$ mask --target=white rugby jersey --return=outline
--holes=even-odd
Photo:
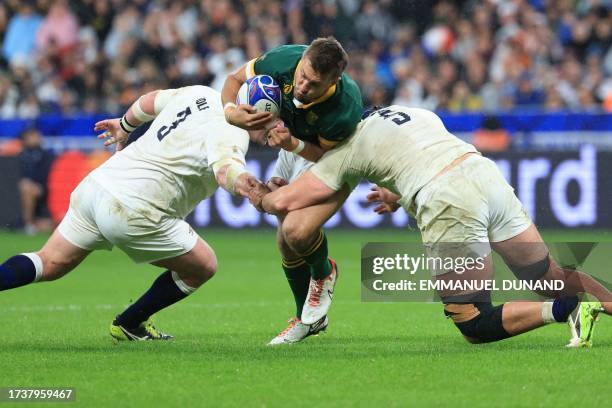
[[[200,201],[212,195],[218,187],[211,165],[228,154],[243,161],[248,148],[249,138],[246,131],[226,123],[220,93],[206,86],[189,86],[182,88],[159,91],[155,101],[156,111],[161,110],[144,135],[124,149],[117,153],[89,175],[123,204],[156,222],[166,215],[183,218],[191,212]]]
[[[478,152],[473,146],[461,140],[447,131],[440,118],[431,111],[394,105],[375,112],[359,124],[354,134],[347,141],[326,153],[311,169],[314,174],[332,189],[339,190],[345,182],[354,187],[361,178],[365,178],[402,196],[400,203],[405,210],[413,212],[412,204],[416,193],[450,163],[459,157],[469,152]]]

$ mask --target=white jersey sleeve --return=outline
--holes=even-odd
[[[324,183],[333,190],[338,191],[347,183],[352,191],[360,181],[360,176],[351,170],[350,159],[352,153],[351,138],[336,147],[326,152],[314,165],[311,169],[312,173]]]
[[[209,139],[207,142],[207,155],[209,167],[220,160],[229,159],[233,159],[245,164],[245,156],[248,149],[249,142],[248,133],[245,138],[245,132],[241,129],[232,125],[230,130],[225,124],[219,123],[212,126],[207,129],[209,133]]]
[[[172,98],[176,96],[180,89],[166,89],[158,91],[158,92],[155,98],[154,105],[154,112],[157,116],[168,104],[172,99]]]
[[[402,196],[400,203],[406,209],[410,209],[414,198],[419,190],[455,159],[467,153],[477,152],[473,146],[461,140],[447,131],[439,117],[434,113],[423,109],[409,108],[395,105],[377,111],[361,122],[350,139],[326,154],[312,169],[313,173],[330,187],[337,190],[345,182],[361,177]]]
[[[220,93],[206,86],[189,86],[184,88],[160,91],[155,100],[156,109],[162,109],[143,136],[123,150],[117,153],[92,173],[92,177],[123,204],[157,221],[166,215],[183,218],[201,201],[213,194],[218,186],[210,164],[229,154],[243,162],[249,140],[247,132],[226,122],[224,116]]]

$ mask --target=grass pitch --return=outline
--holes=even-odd
[[[406,303],[384,304],[360,303],[360,243],[370,241],[406,241],[406,232],[395,231],[355,232],[329,232],[330,252],[342,268],[326,333],[289,347],[271,348],[264,346],[285,324],[295,308],[277,256],[273,231],[199,231],[217,252],[220,267],[216,277],[186,300],[158,314],[154,323],[177,337],[174,342],[129,343],[113,344],[107,330],[113,317],[146,289],[161,270],[147,265],[135,265],[120,251],[94,253],[77,269],[61,280],[0,293],[0,387],[76,387],[76,406],[373,406],[549,406],[553,405],[612,406],[612,389],[610,385],[612,358],[612,319],[604,315],[596,328],[593,349],[565,350],[568,333],[566,325],[551,325],[531,333],[495,344],[469,345],[442,313],[441,305]],[[0,258],[39,248],[46,238],[1,233]],[[552,235],[556,240],[612,240],[610,235],[578,232]]]

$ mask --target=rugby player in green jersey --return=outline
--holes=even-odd
[[[286,45],[275,48],[257,58],[250,61],[227,78],[222,91],[225,115],[228,122],[243,129],[252,130],[267,128],[266,137],[267,144],[280,149],[274,175],[267,184],[272,190],[291,182],[302,174],[328,150],[351,135],[360,121],[363,108],[361,94],[357,85],[344,71],[348,62],[348,56],[338,41],[329,37],[316,39],[309,45]],[[327,240],[323,231],[319,229],[306,239],[292,240],[291,247],[282,233],[282,220],[280,216],[277,239],[282,258],[282,265],[296,302],[296,317],[290,320],[290,325],[271,341],[270,345],[296,342],[326,329],[328,323],[327,314],[330,305],[337,276],[337,265],[328,256]],[[273,121],[270,113],[257,113],[251,105],[234,105],[240,86],[249,78],[262,74],[269,75],[275,79],[281,88],[282,97],[280,115],[281,121]],[[312,207],[303,219],[304,224],[323,225],[330,211],[322,205]],[[338,192],[344,199],[347,192]]]

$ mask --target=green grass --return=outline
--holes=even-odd
[[[178,337],[172,342],[113,344],[107,330],[111,319],[129,302],[147,288],[159,271],[148,265],[135,265],[119,251],[94,253],[70,275],[53,283],[39,284],[0,294],[0,386],[68,386],[77,388],[77,406],[371,406],[549,406],[553,405],[612,406],[610,371],[612,364],[612,319],[603,317],[595,334],[595,348],[569,351],[563,347],[569,337],[565,325],[551,325],[528,334],[494,344],[474,346],[465,342],[450,322],[444,318],[439,304],[398,303],[394,304],[360,303],[360,243],[368,241],[398,241],[417,238],[400,231],[354,232],[329,232],[331,254],[338,260],[342,273],[337,287],[328,333],[291,347],[269,348],[264,345],[283,327],[293,311],[293,303],[277,256],[273,232],[199,231],[217,252],[220,267],[217,276],[188,299],[158,314],[155,324]],[[4,259],[15,253],[37,249],[47,238],[1,233],[0,258]],[[547,235],[553,240],[612,240],[608,233],[576,233],[572,235],[557,233]]]

